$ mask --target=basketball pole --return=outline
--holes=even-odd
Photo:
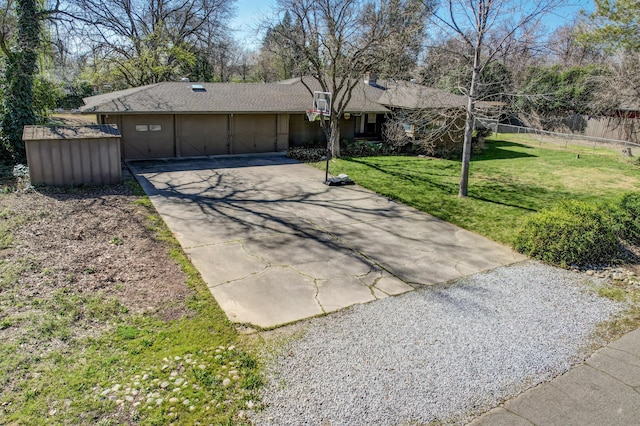
[[[328,181],[329,169],[329,162],[331,150],[330,149],[330,138],[327,142],[326,153],[326,158],[325,177],[325,183],[329,182]]]

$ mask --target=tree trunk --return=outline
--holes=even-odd
[[[466,197],[468,194],[469,172],[474,120],[477,82],[479,78],[481,70],[480,64],[481,44],[479,43],[476,47],[475,51],[472,78],[468,98],[463,146],[462,163],[462,170],[459,188],[459,197]]]
[[[340,158],[340,132],[339,119],[332,117],[330,124],[329,143],[331,155],[332,158]]]

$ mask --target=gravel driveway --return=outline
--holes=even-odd
[[[426,424],[437,420],[447,424],[464,424],[475,416],[530,387],[559,375],[588,356],[596,325],[618,313],[624,306],[599,297],[588,288],[586,275],[562,270],[533,262],[524,262],[460,279],[455,283],[423,288],[405,295],[351,308],[330,316],[310,320],[292,327],[303,330],[303,336],[278,347],[267,367],[270,380],[263,397],[266,408],[252,416],[257,425],[377,425]]]

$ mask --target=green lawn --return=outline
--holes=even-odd
[[[546,146],[537,146],[537,142],[530,140],[531,144],[519,143],[508,140],[507,135],[498,135],[488,141],[486,150],[472,159],[468,199],[457,197],[461,166],[459,161],[399,156],[355,158],[344,158],[331,162],[330,171],[334,174],[345,173],[362,186],[505,244],[512,244],[515,230],[526,216],[561,200],[568,199],[602,201],[617,198],[621,193],[640,189],[640,168],[616,151],[575,146],[570,146],[566,149]],[[522,142],[528,141],[520,136]]]

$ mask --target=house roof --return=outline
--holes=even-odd
[[[22,141],[45,140],[81,139],[116,138],[121,136],[116,125],[107,125],[68,126],[63,127],[59,126],[41,126],[33,125],[24,127]]]
[[[439,89],[423,86],[410,82],[395,82],[389,85],[377,101],[383,105],[394,108],[413,109],[434,108],[438,109],[445,108],[452,108],[465,107],[467,103],[467,97],[450,93]]]
[[[159,83],[85,98],[85,106],[81,107],[82,113],[262,113],[300,113],[312,107],[312,96],[299,78],[278,83],[208,83],[174,82]],[[389,110],[376,101],[385,89],[360,83],[353,92],[351,100],[345,112],[386,112]],[[306,78],[305,82],[314,90],[320,90],[312,78]]]

